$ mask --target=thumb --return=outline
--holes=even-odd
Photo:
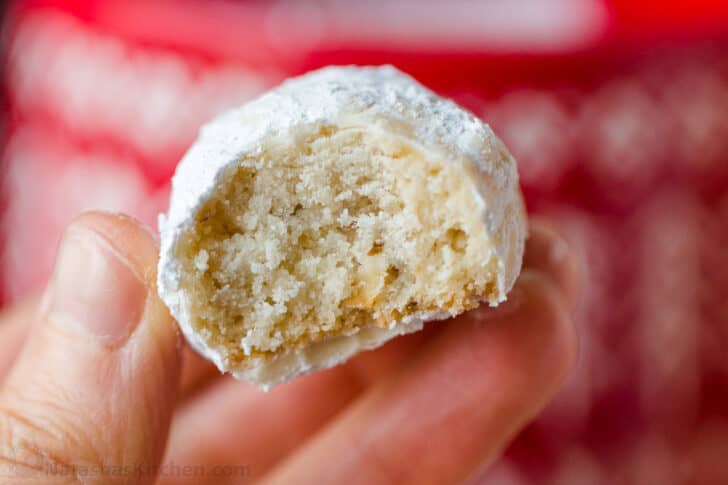
[[[7,479],[9,483],[36,483],[41,476],[43,483],[152,483],[162,456],[174,403],[181,363],[179,336],[171,318],[155,292],[157,245],[150,232],[129,217],[99,213],[85,213],[66,230],[58,255],[55,271],[25,347],[0,392],[0,480]]]

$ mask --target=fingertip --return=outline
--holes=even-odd
[[[533,219],[529,226],[529,233],[524,254],[523,269],[536,270],[552,278],[564,295],[569,307],[573,307],[578,297],[581,275],[581,270],[578,260],[574,255],[569,243],[553,225],[543,220]]]
[[[158,239],[150,228],[134,218],[125,214],[100,211],[86,211],[79,215],[67,229],[67,233],[78,231],[90,231],[102,239],[145,285],[147,293],[144,311],[140,322],[131,338],[138,344],[142,341],[147,341],[168,356],[164,360],[173,366],[182,367],[182,337],[167,308],[161,301],[156,291],[156,278],[158,254]],[[179,370],[169,371],[176,374]]]
[[[127,260],[132,270],[136,272],[139,278],[143,280],[148,287],[156,288],[156,267],[158,255],[158,238],[150,228],[134,218],[125,214],[99,211],[86,211],[77,216],[66,231],[72,231],[80,229],[92,231],[102,238],[123,257]]]

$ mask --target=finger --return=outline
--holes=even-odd
[[[214,380],[182,407],[176,414],[163,469],[172,470],[181,465],[213,467],[222,464],[244,467],[247,480],[253,480],[263,475],[284,456],[292,451],[357,397],[363,389],[383,375],[403,365],[407,360],[435,329],[434,325],[423,331],[396,339],[375,350],[362,353],[344,365],[322,372],[302,377],[264,393],[254,386],[227,378]],[[211,471],[189,479],[189,484],[220,483],[220,478]],[[160,483],[180,483],[182,476],[172,473],[163,476]],[[244,435],[255,439],[240,439],[244,429]]]
[[[568,243],[554,227],[545,221],[537,219],[532,219],[529,224],[529,236],[526,242],[523,264],[524,268],[532,268],[552,277],[564,294],[567,301],[571,306],[575,303],[580,283],[580,269],[569,247]]]
[[[85,483],[152,483],[163,452],[178,383],[180,364],[180,339],[168,312],[157,296],[154,282],[157,254],[156,242],[149,232],[130,218],[99,213],[87,213],[76,220],[66,231],[44,305],[30,330],[26,345],[10,373],[0,393],[0,452],[15,465],[16,483],[37,481],[40,473],[45,483],[66,483],[69,471],[78,477],[78,470],[92,470],[82,478]],[[108,476],[115,470],[124,470],[122,476]]]
[[[189,466],[206,470],[185,481],[176,473],[162,474],[159,484],[176,483],[188,483],[198,485],[221,483],[213,468],[222,465],[245,471],[245,475],[236,477],[248,483],[261,475],[284,454],[291,451],[350,402],[362,390],[357,380],[341,367],[299,378],[288,384],[281,385],[266,394],[251,384],[227,379],[218,381],[209,389],[185,405],[176,415],[163,468],[172,471],[180,467]]]
[[[383,376],[404,365],[423,344],[440,330],[441,326],[437,325],[426,325],[421,331],[394,339],[379,349],[360,353],[344,364],[351,373],[365,386],[375,383]]]
[[[476,310],[449,324],[441,334],[427,345],[407,367],[385,379],[344,412],[267,477],[271,483],[455,483],[464,479],[482,463],[493,459],[522,427],[539,412],[555,392],[573,363],[575,354],[575,337],[563,298],[551,278],[527,268],[522,275],[508,302],[496,311]]]
[[[25,340],[31,322],[36,314],[38,305],[39,297],[33,296],[27,298],[7,309],[3,310],[0,316],[0,383],[2,383],[10,369],[21,349]]]

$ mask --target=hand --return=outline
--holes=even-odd
[[[568,311],[575,294],[574,265],[564,242],[543,226],[532,225],[523,271],[507,302],[496,309],[480,308],[449,322],[428,324],[424,331],[394,340],[378,350],[367,352],[336,368],[303,377],[264,394],[251,385],[218,375],[212,365],[196,356],[185,345],[155,289],[157,244],[151,233],[129,217],[86,212],[66,230],[52,279],[40,304],[31,302],[0,315],[0,483],[249,483],[255,479],[276,483],[452,483],[465,479],[496,458],[517,432],[546,405],[575,361],[576,339]]]

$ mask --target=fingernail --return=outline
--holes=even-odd
[[[77,329],[110,344],[125,340],[135,328],[142,314],[146,298],[146,288],[127,263],[104,238],[91,229],[77,226],[68,230],[60,247],[50,293],[49,316],[54,323]]]

